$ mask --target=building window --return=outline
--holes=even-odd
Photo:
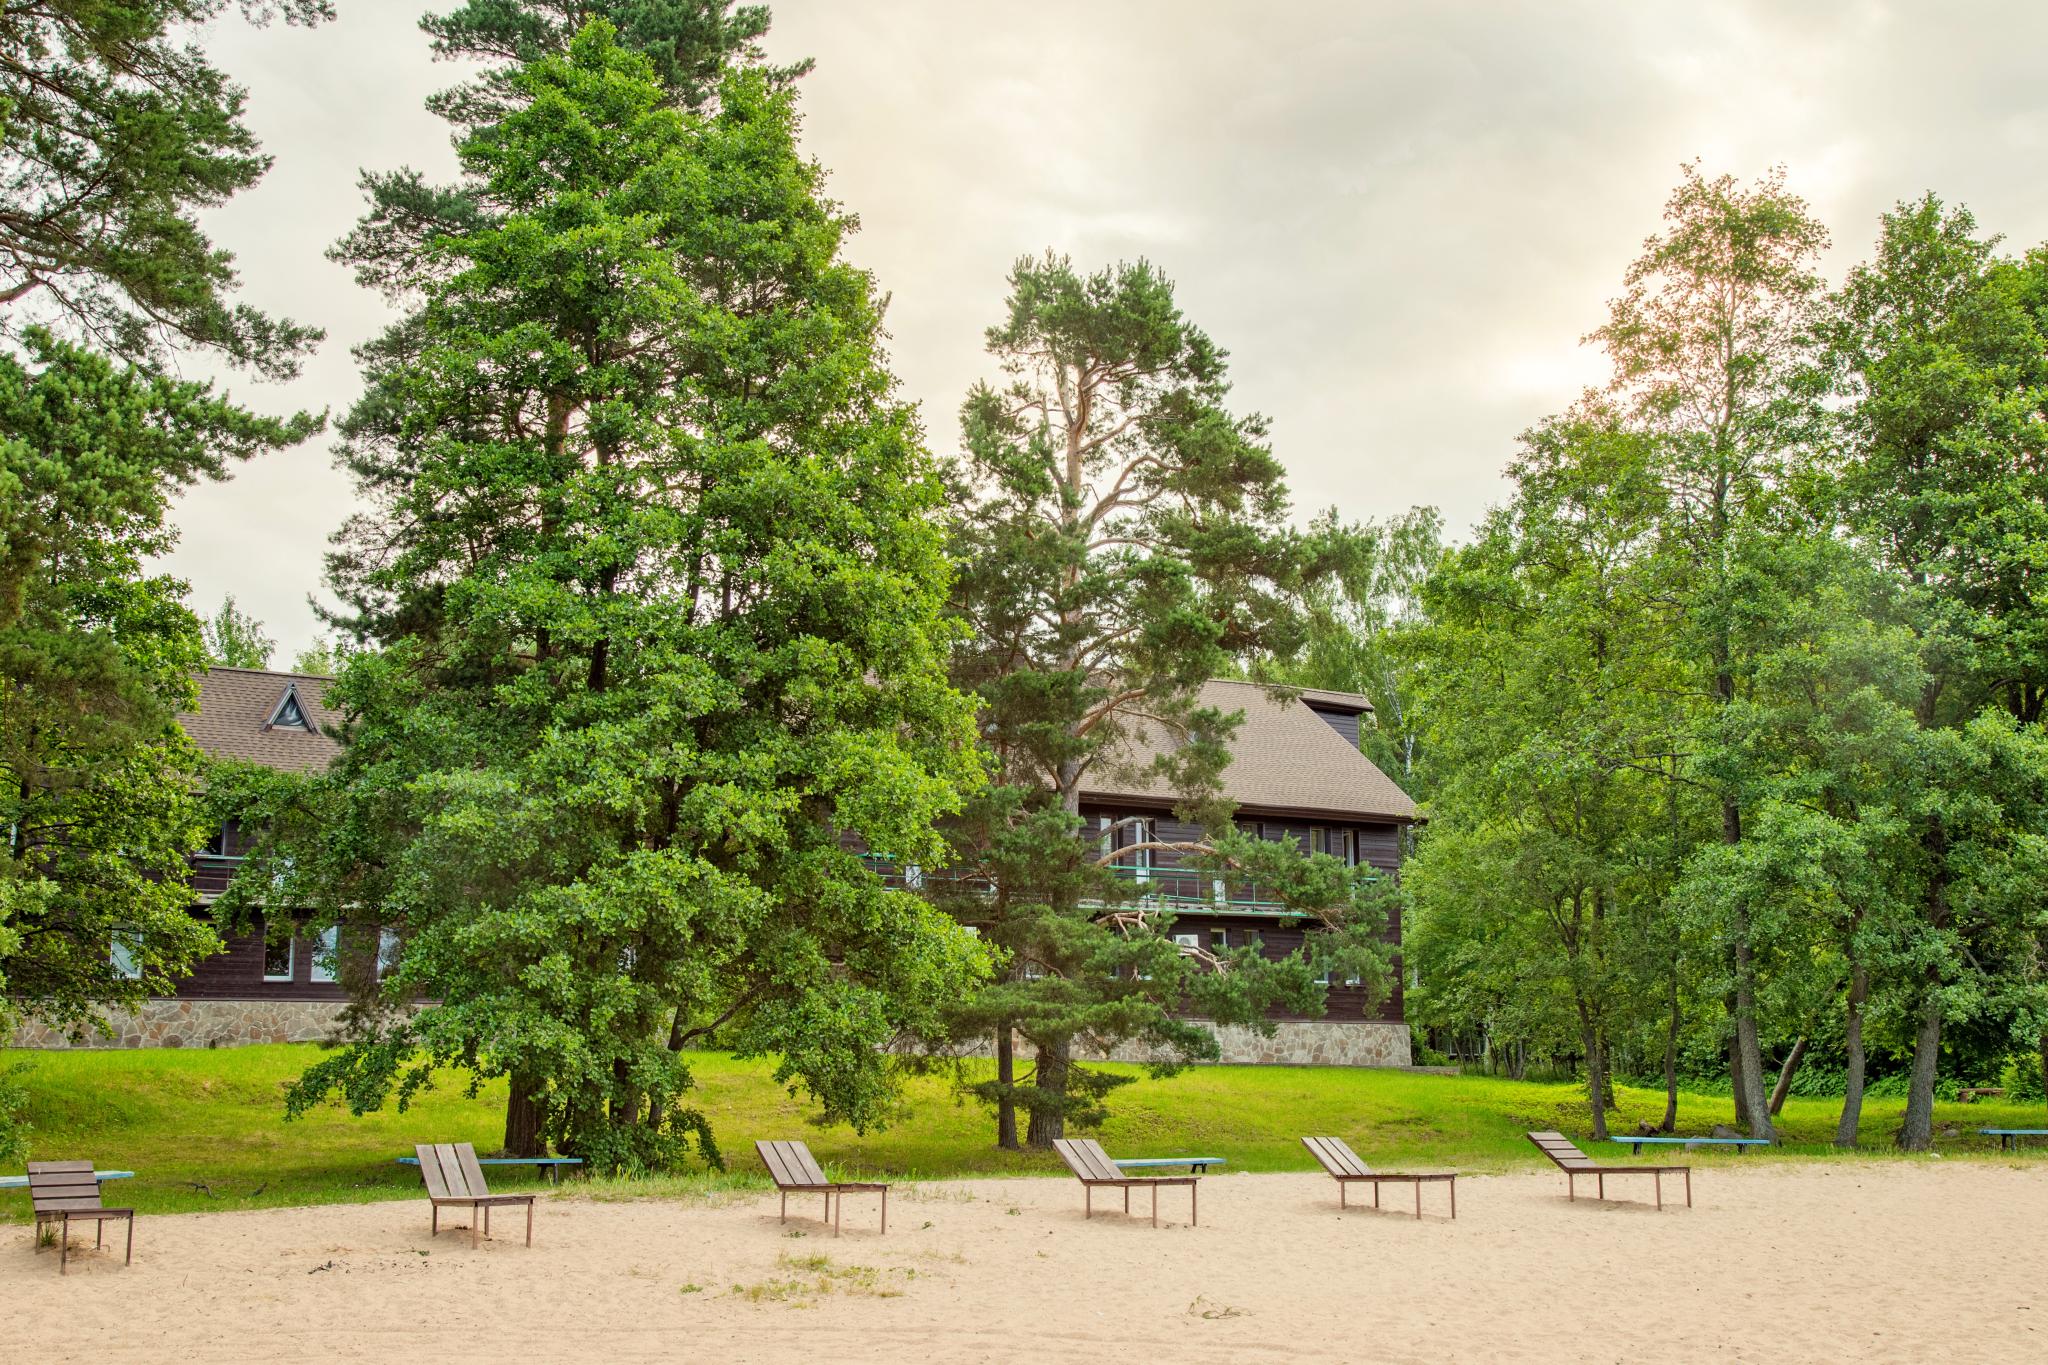
[[[294,728],[311,732],[313,728],[298,698],[295,684],[288,684],[282,696],[274,709],[266,728]]]
[[[288,935],[282,942],[266,941],[263,979],[268,982],[289,982],[294,979],[296,962],[296,938]]]
[[[397,970],[400,959],[400,937],[396,930],[388,927],[379,930],[377,961],[377,975],[380,980]],[[628,947],[627,952],[632,953],[632,949]]]
[[[325,929],[318,936],[310,972],[310,980],[319,983],[332,983],[338,979],[338,950],[339,930],[337,926]]]
[[[924,886],[924,874],[920,865],[914,864],[906,864],[903,869],[903,884],[906,890],[922,890]]]
[[[110,941],[109,960],[114,975],[120,979],[136,980],[142,977],[142,941],[140,933],[130,928],[118,928],[113,931]]]
[[[1342,859],[1347,866],[1355,866],[1358,861],[1357,857],[1356,834],[1354,830],[1346,829],[1341,832],[1341,853]]]
[[[1313,854],[1322,854],[1332,852],[1327,830],[1322,827],[1311,827],[1309,833],[1309,851]]]
[[[1192,932],[1175,932],[1172,937],[1175,944],[1179,947],[1192,950],[1200,948],[1200,934]]]
[[[1220,927],[1210,929],[1211,950],[1218,953],[1224,952],[1227,948],[1227,930]]]
[[[201,851],[204,854],[214,856],[227,856],[230,848],[230,833],[229,826],[225,824],[215,830]]]

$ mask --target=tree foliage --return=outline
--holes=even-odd
[[[345,532],[332,583],[376,651],[351,656],[328,697],[347,714],[345,752],[327,780],[267,797],[276,840],[243,886],[336,920],[375,918],[403,934],[401,964],[378,985],[384,1004],[428,998],[416,1013],[364,1011],[357,1042],[304,1077],[295,1110],[338,1090],[359,1110],[411,1094],[441,1069],[513,1079],[512,1139],[546,1138],[608,1169],[718,1158],[708,1121],[688,1104],[687,1047],[707,1041],[779,1057],[778,1077],[857,1126],[883,1120],[892,1095],[886,1047],[898,1034],[929,1033],[984,965],[978,944],[917,897],[887,890],[857,856],[854,840],[938,862],[934,826],[979,779],[967,700],[945,684],[943,489],[880,355],[881,311],[869,278],[840,259],[850,220],[819,193],[820,170],[797,153],[794,98],[761,72],[728,71],[709,110],[691,113],[607,24],[593,21],[560,56],[538,56],[508,78],[512,107],[462,140],[463,198],[481,210],[472,229],[436,238],[409,317],[363,351],[367,392],[343,424],[346,460],[373,509]]]

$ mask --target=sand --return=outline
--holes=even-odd
[[[1455,1223],[1433,1189],[1418,1223],[1406,1193],[1389,1186],[1388,1211],[1338,1211],[1333,1182],[1313,1175],[1219,1175],[1204,1180],[1200,1227],[1187,1227],[1185,1191],[1161,1192],[1162,1227],[1114,1211],[1084,1223],[1078,1184],[1049,1178],[898,1185],[886,1237],[876,1234],[873,1196],[849,1196],[843,1238],[816,1221],[818,1200],[797,1201],[783,1226],[772,1194],[705,1202],[601,1202],[569,1193],[542,1200],[530,1251],[517,1213],[499,1215],[495,1238],[472,1252],[466,1230],[430,1237],[424,1201],[140,1219],[135,1264],[88,1250],[60,1280],[54,1252],[35,1252],[27,1227],[0,1229],[0,1359],[46,1361],[422,1360],[949,1361],[1553,1361],[2044,1359],[2048,1338],[2048,1165],[2035,1161],[1952,1163],[1868,1161],[1744,1167],[1733,1158],[1694,1171],[1695,1208],[1565,1201],[1562,1177],[1529,1174],[1461,1179]]]

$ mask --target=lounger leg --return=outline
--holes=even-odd
[[[127,1221],[127,1238],[124,1265],[132,1265],[134,1218],[132,1212]]]
[[[1456,1216],[1455,1187],[1455,1177],[1451,1181],[1447,1182],[1450,1196],[1450,1204],[1451,1218],[1454,1222]]]
[[[432,1235],[438,1236],[438,1204],[434,1204],[432,1208],[431,1227]]]
[[[1373,1180],[1372,1185],[1374,1193],[1374,1206],[1377,1211],[1381,1206],[1381,1183],[1377,1180]]]
[[[1656,1206],[1660,1212],[1662,1207],[1661,1196],[1661,1172],[1653,1172],[1653,1183],[1655,1191]]]
[[[1198,1184],[1191,1184],[1190,1188],[1191,1196],[1191,1226],[1198,1226]]]
[[[534,1204],[529,1202],[526,1208],[526,1245],[530,1248],[532,1243]]]
[[[1157,1228],[1157,1206],[1158,1186],[1154,1184],[1151,1188],[1152,1203],[1151,1222],[1153,1227]]]
[[[1125,1215],[1128,1216],[1130,1211],[1129,1208],[1131,1187],[1127,1185],[1122,1188],[1124,1211]]]
[[[1084,1185],[1084,1219],[1092,1218],[1092,1186]]]
[[[1572,1173],[1568,1172],[1568,1201],[1575,1201],[1575,1179]]]
[[[490,1229],[491,1206],[485,1205],[483,1208],[483,1231],[485,1235],[489,1235]]]
[[[786,1200],[787,1202],[787,1191],[779,1191],[780,1199],[779,1221],[786,1223],[787,1215]]]
[[[99,1250],[103,1248],[103,1239],[104,1219],[95,1219],[95,1249]]]
[[[1348,1208],[1347,1196],[1348,1190],[1348,1182],[1339,1180],[1340,1192],[1340,1209]]]
[[[1690,1188],[1690,1171],[1688,1167],[1685,1174],[1686,1203],[1688,1208],[1692,1208],[1692,1198]]]
[[[840,1217],[843,1207],[843,1193],[835,1202],[828,1195],[828,1203],[832,1208],[832,1216],[835,1238],[841,1236]]]
[[[1421,1198],[1420,1200],[1421,1181],[1413,1182],[1415,1194],[1415,1217],[1419,1220],[1421,1216]]]
[[[63,1220],[60,1248],[60,1275],[68,1274],[68,1243],[69,1221],[68,1217]]]
[[[1604,1201],[1604,1172],[1596,1176],[1596,1195],[1600,1200]]]
[[[471,1205],[471,1217],[470,1230],[472,1234],[472,1247],[474,1251],[479,1245],[479,1228],[478,1207]]]
[[[888,1190],[885,1185],[881,1191],[881,1232],[886,1235],[887,1219],[887,1204]]]

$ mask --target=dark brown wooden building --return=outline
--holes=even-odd
[[[1395,872],[1416,807],[1359,749],[1358,737],[1372,710],[1364,696],[1312,690],[1280,703],[1256,685],[1218,681],[1203,688],[1203,704],[1244,713],[1226,779],[1242,827],[1258,835]],[[348,999],[334,969],[335,943],[299,933],[274,942],[260,929],[231,938],[225,951],[200,963],[172,997],[151,1001],[117,1032],[116,1046],[191,1046],[325,1038]],[[328,731],[339,719],[326,705],[327,677],[216,667],[203,675],[199,709],[178,719],[192,739],[209,754],[291,771],[319,772],[340,752]],[[1122,871],[1143,886],[1141,903],[1173,910],[1175,935],[1191,946],[1234,948],[1256,943],[1270,956],[1285,956],[1301,946],[1302,919],[1262,895],[1256,883],[1217,881],[1184,866],[1171,851],[1142,850],[1119,861]],[[1394,994],[1375,1005],[1346,981],[1330,981],[1327,1013],[1317,1020],[1283,1018],[1272,1038],[1242,1030],[1220,1029],[1226,1060],[1406,1065],[1410,1052],[1397,975]],[[1172,792],[1147,781],[1100,776],[1083,790],[1082,815],[1118,847],[1154,841],[1194,841],[1201,833],[1174,820]],[[199,914],[226,888],[250,842],[232,823],[191,859]],[[1156,738],[1139,741],[1121,768],[1142,769]],[[61,1046],[57,1036],[30,1036],[23,1043]],[[396,945],[388,932],[378,946],[380,959]]]
[[[1417,806],[1359,748],[1361,725],[1370,724],[1371,702],[1357,694],[1306,689],[1297,700],[1275,701],[1263,686],[1216,680],[1202,688],[1202,705],[1244,713],[1224,781],[1245,831],[1393,873],[1399,868],[1407,829],[1417,821]],[[1255,944],[1269,957],[1283,957],[1301,948],[1305,930],[1302,917],[1271,900],[1254,882],[1219,881],[1185,868],[1172,850],[1145,850],[1119,861],[1144,886],[1144,901],[1173,911],[1173,934],[1190,946],[1235,948]],[[1225,1060],[1405,1065],[1411,1060],[1398,970],[1391,995],[1374,1006],[1355,982],[1329,981],[1326,1013],[1315,1021],[1275,1014],[1282,1025],[1271,1039],[1235,1028],[1220,1030]],[[1202,832],[1173,819],[1174,795],[1161,783],[1099,776],[1083,788],[1082,814],[1092,827],[1111,832],[1116,846],[1155,842],[1195,842]],[[1163,737],[1155,735],[1126,756],[1125,770],[1139,770]],[[1388,933],[1398,946],[1400,929],[1396,923]]]

